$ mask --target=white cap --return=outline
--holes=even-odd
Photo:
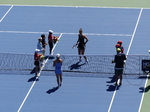
[[[39,49],[35,49],[35,51],[36,53],[40,51]]]
[[[52,30],[48,30],[50,31],[48,32],[53,34],[53,31]]]
[[[42,40],[41,36],[39,39],[38,37],[38,40]]]
[[[56,57],[59,58],[60,56],[60,54],[56,54]]]

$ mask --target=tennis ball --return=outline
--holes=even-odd
[[[40,55],[40,59],[44,59],[44,58],[43,54],[41,57]]]

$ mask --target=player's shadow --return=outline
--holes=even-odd
[[[119,90],[120,86],[112,85],[107,85],[108,87],[107,91],[110,92],[117,90]]]
[[[59,89],[58,85],[57,87],[53,87],[52,89],[49,89],[46,93],[50,94],[53,93]]]
[[[55,59],[55,57],[53,56],[45,56],[44,60],[48,59],[51,60]]]
[[[138,88],[140,89],[139,93],[145,93],[149,91],[150,89],[150,85],[145,88],[143,87]]]
[[[37,67],[35,67],[31,70],[30,74],[34,74],[36,70],[34,69]],[[38,73],[40,70],[40,68],[38,68]]]
[[[78,64],[81,62],[76,62],[78,63],[72,64],[73,65],[69,66],[70,70],[76,69],[80,69],[81,67],[82,66],[86,64],[87,63]]]
[[[39,79],[35,76],[33,78],[32,76],[29,80],[28,78],[28,82],[39,81]]]
[[[106,82],[108,83],[112,83],[116,82],[116,78],[115,75],[112,77],[108,77],[112,80],[108,81]]]
[[[30,74],[34,74],[35,72],[35,67],[31,70]]]

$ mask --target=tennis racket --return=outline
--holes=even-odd
[[[72,49],[73,49],[77,47],[77,44],[73,45]]]
[[[65,60],[65,56],[63,55],[61,55],[60,58],[64,61]]]

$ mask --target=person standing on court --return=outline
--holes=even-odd
[[[58,54],[57,53],[56,58],[53,62],[53,66],[55,67],[56,81],[57,80],[58,87],[60,87],[62,83],[62,69],[61,68],[63,60],[61,59],[60,58],[60,54]]]
[[[39,49],[41,54],[43,54],[43,51],[44,49],[42,45],[42,38],[40,38],[42,37],[38,38],[37,49]]]
[[[45,48],[47,44],[45,38],[47,37],[43,34],[41,35],[42,41],[43,53],[44,56],[45,54]]]
[[[122,45],[122,41],[119,41],[116,43],[120,45],[121,53],[124,53],[124,47]]]
[[[126,55],[123,53],[121,53],[121,49],[119,48],[117,48],[117,54],[115,56],[114,61],[113,59],[112,63],[115,63],[115,73],[116,81],[115,85],[118,85],[118,80],[120,77],[120,81],[119,85],[122,85],[122,77],[124,65],[124,61],[126,60]]]
[[[82,31],[83,33],[82,28],[79,29],[78,39],[76,45],[78,45],[78,54],[81,55],[84,55],[85,51],[85,48],[88,41],[89,41],[87,37],[84,35],[83,35]],[[88,64],[88,60],[86,56],[84,56],[86,64],[87,62]],[[80,59],[83,57],[80,56],[79,58],[79,62],[83,60]]]
[[[52,51],[53,47],[53,35],[52,37],[53,31],[51,30],[49,30],[48,41],[50,51],[50,55],[53,55]]]
[[[38,73],[40,69],[40,61],[39,63],[40,59],[40,55],[37,53],[41,51],[39,49],[35,49],[34,58],[35,71],[36,76],[38,76]]]

